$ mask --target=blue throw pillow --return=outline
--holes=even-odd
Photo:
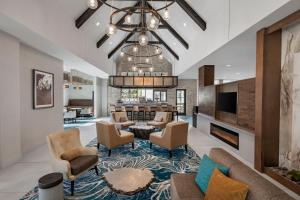
[[[228,175],[229,171],[229,168],[212,160],[206,155],[204,155],[202,160],[200,162],[199,168],[195,180],[202,192],[206,193],[210,179],[213,173],[214,169],[219,169],[224,175]]]

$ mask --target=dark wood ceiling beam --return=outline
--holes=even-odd
[[[99,48],[107,41],[105,40],[108,40],[110,36],[107,34],[105,34],[97,43],[96,45],[98,49]],[[122,16],[116,24],[118,25],[122,25],[124,23],[125,19],[125,17],[128,15],[126,14]],[[138,2],[133,6],[136,7],[140,5],[140,1]]]
[[[163,19],[164,18],[160,16],[161,18],[161,22],[176,39],[187,49],[189,48],[189,45],[177,32],[168,22]],[[153,8],[147,1],[147,5],[150,9],[154,9]]]
[[[75,20],[75,24],[78,29],[94,14],[103,4],[102,2],[98,0],[98,7],[96,9],[92,9],[88,8],[80,17]],[[102,0],[105,1],[107,0]]]
[[[114,54],[116,52],[131,38],[135,33],[135,31],[134,31],[130,33],[115,47],[108,55],[108,59],[110,59]]]
[[[179,60],[179,56],[163,41],[158,35],[156,35],[158,34],[153,31],[151,31],[151,33],[160,43],[161,41],[161,43],[174,57],[178,60]]]
[[[200,28],[204,31],[206,30],[206,23],[192,7],[184,0],[176,0],[176,3],[187,13]]]

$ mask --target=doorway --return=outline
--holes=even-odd
[[[186,115],[186,89],[176,89],[176,106],[178,111],[178,115]]]

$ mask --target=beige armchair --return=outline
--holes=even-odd
[[[112,116],[111,118],[111,122],[117,125],[117,127],[120,127],[120,129],[125,129],[129,127],[130,126],[135,125],[135,122],[131,121],[130,122],[127,116],[127,113],[125,112],[114,112],[110,115]]]
[[[156,128],[164,129],[166,127],[167,123],[168,123],[172,121],[172,113],[170,112],[156,112],[156,113],[155,117],[153,121],[149,121],[147,124],[155,127]]]
[[[116,147],[127,144],[132,143],[132,147],[134,150],[134,134],[123,130],[118,130],[113,123],[101,121],[96,123],[97,135],[98,144],[97,146],[99,150],[100,144],[101,144],[105,146],[109,151],[108,156],[112,155],[111,154],[111,150]]]
[[[97,176],[98,174],[98,170],[97,166],[98,162],[98,150],[94,147],[83,147],[80,141],[80,134],[79,129],[68,129],[68,130],[50,134],[47,137],[47,141],[50,152],[52,158],[51,162],[53,170],[63,173],[64,178],[71,181],[71,194],[74,195],[74,181],[83,174],[90,169],[93,168],[95,169]]]
[[[185,149],[187,152],[187,147],[188,127],[188,122],[185,122],[182,121],[178,122],[172,122],[167,124],[166,129],[161,132],[157,132],[153,133],[150,134],[150,148],[152,148],[152,144],[155,144],[168,149],[170,157],[172,157],[172,150],[180,146],[185,145]]]

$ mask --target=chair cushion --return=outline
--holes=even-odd
[[[77,175],[86,170],[94,166],[98,161],[98,156],[96,155],[89,155],[85,156],[80,156],[70,161],[71,171],[71,172],[73,175]]]
[[[206,155],[204,155],[203,158],[200,163],[197,175],[195,180],[202,192],[206,193],[210,179],[213,173],[214,169],[218,169],[227,176],[229,172],[229,168],[212,160]]]
[[[205,200],[245,200],[247,195],[248,190],[248,186],[247,185],[236,180],[230,178],[226,176],[221,172],[217,169],[215,169],[212,176],[205,196]]]
[[[76,147],[78,148],[73,148],[65,152],[61,155],[61,159],[65,160],[70,161],[80,156],[82,153],[84,149],[83,147]]]
[[[172,174],[171,177],[171,199],[174,200],[184,199],[185,200],[202,200],[204,199],[204,195],[196,184],[195,179],[196,174]]]

